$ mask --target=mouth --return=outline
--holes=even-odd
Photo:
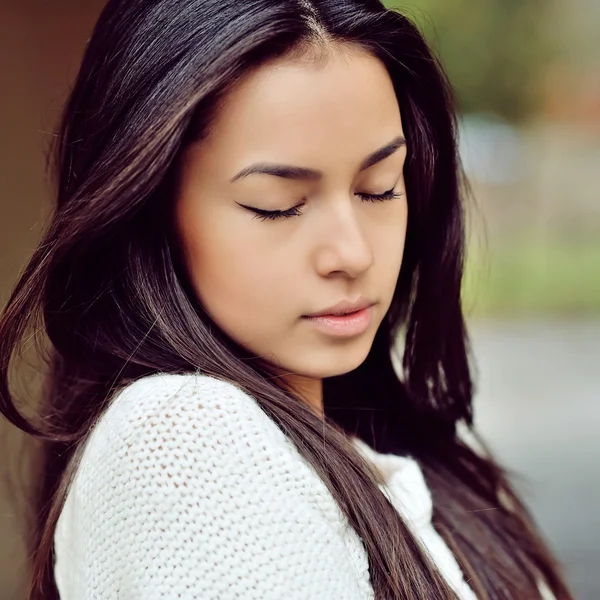
[[[340,317],[357,313],[374,305],[375,302],[367,298],[361,296],[356,300],[352,301],[348,300],[344,300],[322,310],[306,315],[302,316],[306,318],[331,317]]]
[[[373,304],[361,309],[336,315],[334,314],[329,314],[314,316],[304,316],[302,317],[318,330],[330,336],[339,337],[353,337],[365,333],[369,328],[371,324],[373,316]]]

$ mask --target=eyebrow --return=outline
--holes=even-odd
[[[261,162],[250,165],[243,169],[230,179],[231,183],[248,176],[257,173],[270,175],[288,179],[299,180],[320,180],[323,176],[323,172],[315,169],[282,164]],[[387,144],[367,156],[361,163],[359,168],[359,172],[363,171],[386,158],[402,147],[406,146],[406,141],[404,137],[400,135]]]

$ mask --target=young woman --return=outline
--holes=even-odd
[[[96,25],[64,114],[56,145],[57,205],[47,231],[16,286],[0,322],[2,414],[21,429],[45,440],[43,475],[37,495],[37,526],[32,538],[30,599],[94,600],[203,599],[570,599],[558,567],[503,473],[486,450],[460,437],[458,426],[472,427],[472,382],[460,298],[464,237],[464,220],[451,93],[445,77],[414,25],[376,0],[110,0]],[[33,329],[43,334],[47,381],[39,419],[26,419],[9,389],[9,373]]]

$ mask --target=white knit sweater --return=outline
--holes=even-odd
[[[234,600],[364,600],[373,598],[365,548],[318,475],[258,404],[234,385],[201,374],[175,375],[158,374],[140,379],[118,394],[90,436],[55,533],[55,577],[62,600]],[[379,454],[357,438],[352,438],[358,447],[386,476],[387,485],[382,488],[462,600],[475,600],[451,552],[431,525],[432,505],[430,494],[417,462],[401,456]]]

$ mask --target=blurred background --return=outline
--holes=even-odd
[[[460,114],[460,150],[473,192],[468,201],[469,239],[464,294],[465,308],[478,367],[475,406],[476,424],[504,466],[513,471],[517,486],[565,568],[578,599],[600,599],[600,467],[600,163],[600,1],[591,0],[420,0],[409,3],[390,0],[388,6],[399,7],[419,24],[442,61],[455,88]],[[86,41],[104,2],[99,0],[0,0],[0,75],[3,81],[0,105],[0,305],[4,305],[21,269],[39,239],[50,204],[44,156]],[[0,487],[0,583],[3,599],[22,598],[26,555],[21,538],[26,523],[19,491],[3,483]],[[3,457],[14,472],[25,471],[23,437],[0,422]]]

